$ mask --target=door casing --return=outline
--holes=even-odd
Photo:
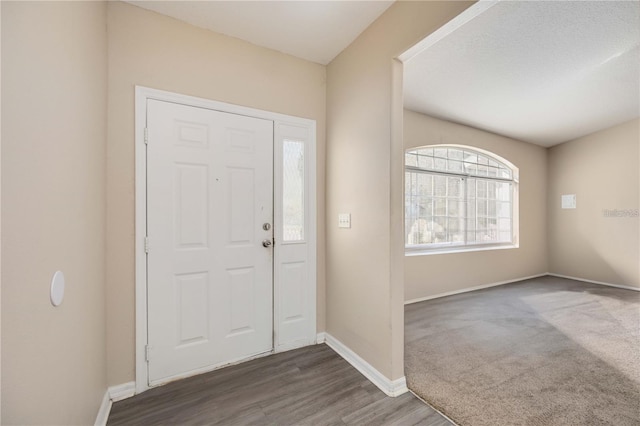
[[[306,234],[303,248],[306,261],[307,280],[305,284],[307,297],[304,302],[305,315],[308,319],[297,329],[303,331],[294,338],[283,339],[280,332],[281,326],[279,319],[281,306],[279,302],[285,290],[279,281],[282,274],[282,265],[285,261],[278,235],[274,235],[275,240],[274,253],[273,310],[274,328],[273,352],[279,352],[316,343],[316,221],[316,122],[312,120],[195,97],[168,92],[136,85],[135,92],[135,273],[135,299],[136,347],[135,351],[136,367],[135,379],[136,394],[149,389],[146,355],[147,335],[147,266],[145,245],[147,213],[146,196],[147,179],[146,168],[146,132],[147,100],[152,99],[270,120],[274,122],[274,223],[276,227],[282,221],[282,164],[278,155],[281,151],[283,139],[305,134],[305,175],[306,183],[305,208]]]

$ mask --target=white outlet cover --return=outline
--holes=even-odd
[[[340,213],[338,216],[338,227],[341,228],[350,228],[351,226],[350,219],[350,213]]]
[[[56,307],[62,303],[64,297],[65,285],[65,279],[64,275],[62,271],[56,271],[53,276],[51,283],[50,292],[50,296],[51,304]]]

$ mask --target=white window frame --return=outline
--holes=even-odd
[[[468,252],[490,250],[510,249],[519,247],[519,169],[513,164],[504,158],[492,152],[472,146],[453,144],[434,144],[407,148],[405,154],[416,150],[428,148],[452,148],[474,152],[485,156],[500,163],[511,170],[513,179],[494,178],[469,174],[426,169],[414,166],[407,166],[405,155],[404,179],[407,172],[422,173],[433,175],[438,175],[459,177],[463,179],[481,179],[510,182],[512,190],[511,199],[511,212],[512,234],[511,242],[477,243],[467,243],[465,231],[465,240],[463,244],[449,242],[422,244],[405,244],[405,256],[410,256],[436,254]],[[404,225],[403,230],[406,239],[406,210],[403,217]],[[404,186],[403,208],[406,204],[406,186]]]

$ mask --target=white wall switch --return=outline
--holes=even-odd
[[[350,228],[351,226],[351,221],[350,214],[348,213],[340,213],[338,216],[338,227],[341,228]]]
[[[576,209],[576,195],[574,194],[569,194],[567,195],[562,195],[561,199],[562,209]]]

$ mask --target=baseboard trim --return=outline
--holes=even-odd
[[[640,288],[636,287],[622,285],[610,283],[599,281],[591,280],[583,278],[576,277],[564,275],[553,273],[547,273],[547,275],[555,277],[580,281],[607,286],[635,291],[640,291]]]
[[[326,332],[319,332],[318,334],[317,332],[316,343],[316,344],[320,344],[325,343],[326,339]]]
[[[583,278],[570,276],[547,272],[547,273],[530,276],[487,284],[453,291],[409,300],[404,302],[404,305],[406,305],[443,297],[455,295],[488,288],[499,286],[512,283],[545,276],[551,276],[596,284],[635,291],[640,291],[640,288],[636,287],[615,284],[599,281],[591,280]]]
[[[512,283],[530,279],[542,277],[548,275],[548,273],[540,274],[503,281],[486,284],[462,289],[419,298],[409,300],[404,303],[406,305],[443,297],[470,292],[483,289],[499,286]]]
[[[112,402],[116,402],[125,399],[129,398],[135,395],[135,382],[131,381],[126,383],[109,387],[108,390],[109,395]]]
[[[109,394],[109,390],[106,390],[101,403],[95,422],[95,426],[106,426],[112,405],[112,402]]]
[[[344,359],[348,362],[369,380],[388,396],[396,397],[408,392],[405,377],[394,380],[390,380],[357,354],[337,339],[328,333],[323,333],[325,343]]]

